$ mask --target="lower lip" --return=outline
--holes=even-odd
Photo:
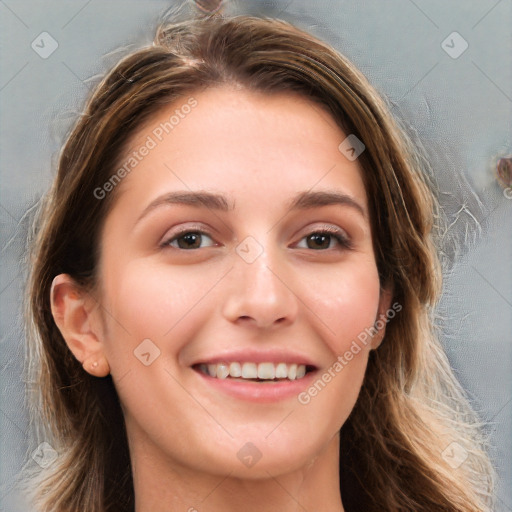
[[[221,379],[212,377],[203,373],[198,370],[194,370],[203,380],[208,385],[233,397],[243,400],[261,403],[268,403],[275,402],[298,396],[304,389],[310,385],[317,371],[308,372],[303,378],[294,380],[282,380],[274,382],[261,382],[234,380],[229,378]]]

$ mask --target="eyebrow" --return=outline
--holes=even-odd
[[[299,193],[288,205],[289,210],[303,210],[311,208],[333,205],[339,205],[348,206],[354,209],[366,218],[367,216],[365,208],[349,195],[332,191],[325,191],[309,192],[310,191]]]
[[[205,207],[213,210],[226,212],[234,209],[235,203],[229,204],[225,196],[220,194],[203,191],[174,191],[158,197],[149,204],[138,218],[137,222],[152,211],[161,206],[172,204],[185,205],[197,207]],[[287,210],[304,210],[322,206],[337,205],[347,206],[354,209],[366,218],[367,216],[365,208],[349,195],[332,191],[317,191],[315,192],[307,191],[297,194],[287,205]]]
[[[220,211],[228,211],[234,209],[234,202],[231,206],[223,195],[202,191],[197,191],[193,192],[189,191],[178,191],[174,192],[170,192],[158,197],[149,204],[140,215],[137,221],[139,221],[153,210],[163,205],[175,204],[182,205],[187,205],[197,207],[205,207],[209,209]]]

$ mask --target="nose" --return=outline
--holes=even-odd
[[[264,250],[254,261],[246,260],[237,254],[234,255],[234,267],[229,274],[229,285],[226,291],[226,296],[223,306],[223,315],[229,322],[250,325],[263,329],[269,329],[279,326],[291,325],[295,320],[298,312],[298,299],[291,273],[286,266],[278,252]]]

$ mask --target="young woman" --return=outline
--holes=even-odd
[[[425,176],[423,161],[364,76],[333,48],[283,21],[250,17],[210,17],[160,25],[153,45],[124,57],[97,87],[62,150],[57,176],[41,212],[30,279],[30,373],[35,386],[33,412],[43,429],[41,437],[56,453],[51,462],[34,477],[33,503],[42,511],[135,512],[192,511],[425,511],[476,512],[492,510],[493,472],[475,413],[453,374],[432,326],[431,313],[440,293],[440,269],[432,239],[433,221],[439,215]]]

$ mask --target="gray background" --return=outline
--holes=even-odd
[[[239,2],[227,12],[259,13],[284,18],[316,34],[352,59],[390,103],[394,114],[408,126],[409,133],[423,144],[434,169],[448,223],[443,237],[444,295],[438,311],[443,341],[453,367],[488,426],[493,458],[501,478],[497,495],[498,511],[512,511],[512,371],[512,199],[507,199],[495,179],[496,158],[512,153],[511,133],[512,129],[512,0],[466,1],[414,0],[328,1],[287,0],[283,2]],[[68,1],[0,0],[1,59],[0,64],[0,235],[1,239],[0,312],[0,511],[26,510],[12,489],[16,474],[34,451],[28,431],[21,376],[23,352],[21,304],[23,290],[25,239],[31,208],[48,187],[62,141],[90,89],[125,50],[150,43],[158,17],[172,2],[160,0],[145,1],[111,0]],[[469,46],[457,59],[447,54],[441,43],[456,30]],[[45,60],[30,45],[41,40],[42,32],[49,32],[59,47]],[[462,44],[452,37],[447,43],[457,52]]]

